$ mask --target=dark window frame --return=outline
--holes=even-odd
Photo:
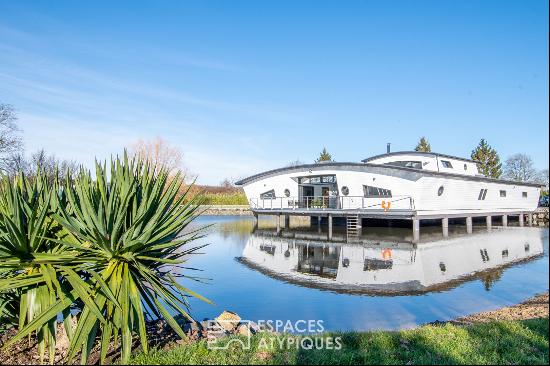
[[[373,186],[363,185],[363,190],[365,199],[366,198],[390,198],[392,197],[392,193],[391,189],[387,189]]]
[[[384,163],[384,165],[397,166],[404,167],[412,169],[417,169],[422,170],[423,168],[423,162],[421,161],[414,161],[410,160],[412,161],[395,161]],[[408,166],[410,164],[413,166]]]
[[[441,160],[441,163],[444,168],[448,168],[453,169],[453,166],[451,162],[447,160]]]
[[[482,188],[480,191],[478,198],[478,200],[485,200],[487,193],[488,189]]]
[[[270,199],[272,200],[276,198],[275,192],[274,189],[272,189],[270,190],[260,194],[260,199],[266,200],[264,199]]]

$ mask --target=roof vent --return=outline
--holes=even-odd
[[[391,151],[391,143],[387,143],[387,153],[390,153]]]

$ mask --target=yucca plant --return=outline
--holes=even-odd
[[[92,288],[79,278],[73,278],[73,274],[79,265],[78,253],[55,241],[59,237],[60,227],[51,217],[51,208],[52,190],[40,171],[32,180],[20,173],[13,180],[5,176],[0,180],[0,291],[4,304],[2,308],[4,315],[13,321],[13,315],[17,319],[18,335],[5,344],[5,348],[25,336],[36,335],[41,363],[48,347],[50,363],[54,361],[56,323],[58,315],[65,314],[65,318],[70,321],[69,306],[81,295],[83,301],[93,307],[90,295]],[[13,313],[18,305],[17,314]],[[101,316],[97,308],[96,315]]]
[[[95,285],[97,292],[93,297],[94,304],[104,319],[87,305],[82,309],[69,351],[69,360],[81,351],[81,362],[86,362],[97,337],[100,344],[100,362],[104,363],[109,347],[113,344],[121,344],[121,363],[127,363],[131,352],[133,336],[137,334],[144,352],[147,352],[146,319],[163,318],[182,337],[186,336],[172,314],[179,314],[190,319],[188,297],[192,296],[208,301],[179,283],[178,278],[183,276],[172,274],[174,268],[182,265],[188,255],[197,251],[200,247],[188,245],[203,235],[201,230],[188,230],[186,234],[181,233],[196,216],[200,202],[195,199],[184,204],[187,192],[179,194],[183,181],[180,175],[170,176],[166,170],[141,159],[129,159],[125,153],[123,158],[111,159],[109,170],[103,165],[96,162],[95,177],[83,170],[59,189],[53,217],[68,233],[69,237],[58,242],[79,252],[78,259],[87,263],[84,278]]]
[[[9,290],[0,292],[0,333],[3,332],[18,324],[18,316],[19,306],[20,292],[15,290]],[[0,279],[2,279],[6,276],[9,275],[9,271],[4,270],[0,270]]]

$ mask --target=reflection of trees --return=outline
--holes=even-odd
[[[480,279],[484,285],[486,291],[490,291],[494,284],[500,280],[504,271],[504,269],[496,269],[482,274]]]
[[[253,229],[254,224],[252,220],[232,220],[225,222],[219,222],[215,224],[215,230],[225,239],[232,237],[237,237],[241,239],[245,239],[249,236]]]

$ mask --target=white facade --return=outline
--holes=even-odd
[[[324,163],[285,168],[259,174],[245,179],[237,183],[242,185],[253,210],[279,209],[284,210],[308,209],[359,210],[367,212],[381,211],[386,212],[414,212],[414,216],[449,215],[518,212],[530,212],[536,210],[540,193],[540,186],[535,184],[505,181],[488,178],[479,175],[475,161],[429,153],[404,152],[387,154],[368,159],[361,163]],[[415,164],[415,168],[402,165],[408,163]]]

